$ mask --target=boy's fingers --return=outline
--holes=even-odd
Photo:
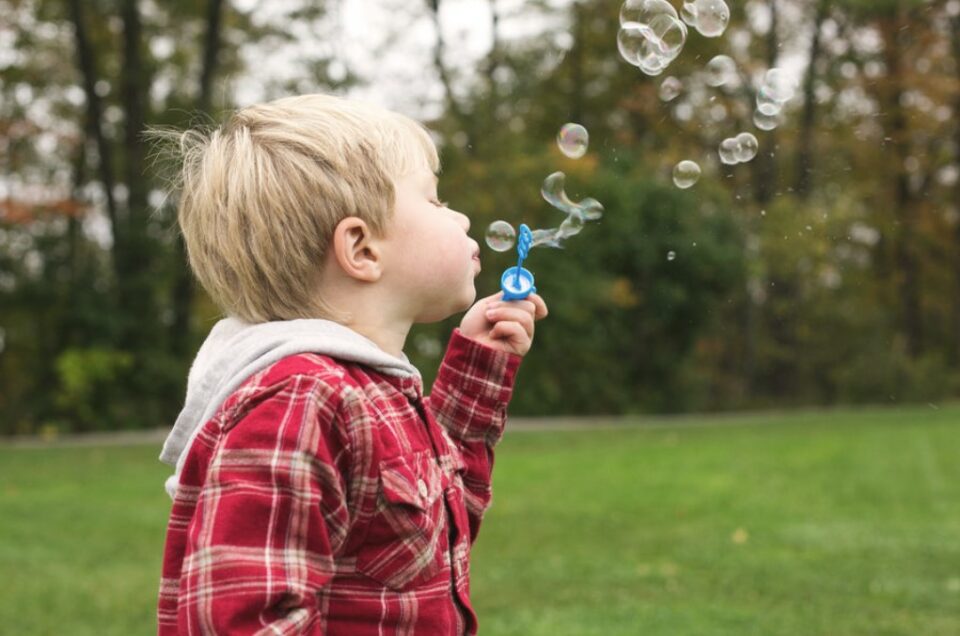
[[[498,308],[488,310],[486,314],[488,320],[499,323],[504,322],[514,322],[519,323],[526,333],[532,334],[534,327],[534,320],[532,313],[521,308],[506,306],[502,306]]]
[[[528,299],[535,307],[535,319],[541,319],[547,316],[549,312],[546,304],[542,297],[535,293],[528,295]]]
[[[520,349],[525,349],[525,343],[529,341],[529,337],[521,325],[515,322],[499,322],[493,328],[490,333],[491,338],[498,340],[503,339],[513,342],[516,345],[520,345]]]

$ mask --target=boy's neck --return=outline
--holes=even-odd
[[[402,357],[406,338],[412,325],[398,322],[388,323],[361,319],[360,316],[367,316],[371,314],[362,314],[358,312],[353,315],[358,319],[342,323],[347,327],[370,340],[386,353],[398,358]]]

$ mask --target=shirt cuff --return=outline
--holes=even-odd
[[[517,372],[523,358],[519,355],[491,348],[463,335],[460,329],[456,327],[451,335],[446,354],[438,372],[437,380],[445,386],[455,390],[460,394],[472,398],[478,406],[494,409],[500,406],[505,407],[511,398]]]

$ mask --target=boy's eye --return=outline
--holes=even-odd
[[[432,201],[434,205],[438,206],[439,207],[445,208],[448,206],[448,202],[437,200],[436,199]]]

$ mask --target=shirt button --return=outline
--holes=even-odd
[[[428,489],[426,483],[422,479],[418,479],[417,486],[420,496],[426,498],[428,494]]]

